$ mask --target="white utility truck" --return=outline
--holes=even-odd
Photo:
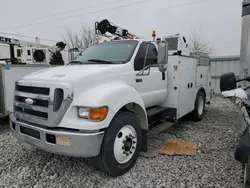
[[[88,48],[84,51],[69,65],[41,70],[26,76],[16,82],[14,94],[14,109],[10,117],[10,124],[12,135],[18,139],[47,151],[64,155],[79,157],[93,157],[100,168],[113,176],[119,176],[130,170],[135,163],[141,151],[147,152],[147,133],[150,127],[157,122],[162,121],[161,125],[168,126],[168,122],[175,122],[185,115],[192,113],[195,121],[202,120],[205,108],[205,103],[209,102],[212,96],[210,69],[209,59],[188,54],[186,40],[178,35],[150,41],[140,39],[126,30],[110,24],[107,19],[95,24],[97,33],[103,35],[107,33],[119,36],[121,40],[99,43]]]

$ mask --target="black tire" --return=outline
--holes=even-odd
[[[0,114],[0,126],[4,124],[8,124],[9,116],[4,115]]]
[[[197,122],[202,120],[203,118],[203,117],[205,110],[205,95],[203,91],[199,91],[197,94],[195,102],[195,108],[192,114],[193,116],[193,120]],[[202,112],[199,112],[199,102],[201,96],[203,100],[203,108]]]
[[[243,176],[244,182],[244,188],[250,188],[250,159],[249,161],[250,157],[249,155],[248,157],[248,161],[244,166],[243,172],[244,172]]]
[[[133,167],[137,160],[140,152],[141,150],[142,142],[141,144],[142,138],[142,132],[139,120],[136,117],[133,113],[127,112],[121,112],[115,116],[105,133],[102,145],[100,154],[96,157],[95,161],[95,165],[96,165],[102,170],[114,177],[120,176],[124,174],[130,170]],[[134,129],[136,133],[137,137],[137,141],[135,145],[135,150],[130,160],[125,163],[122,164],[117,161],[115,157],[114,150],[114,146],[116,137],[119,139],[118,134],[122,128],[126,126],[127,125],[131,125]],[[122,149],[122,144],[121,147]]]

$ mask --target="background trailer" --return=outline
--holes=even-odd
[[[50,65],[45,65],[41,64],[35,65],[29,64],[31,65],[1,65],[0,63],[0,115],[6,115],[13,110],[13,102],[15,82],[26,75],[30,73],[44,69],[51,67]]]

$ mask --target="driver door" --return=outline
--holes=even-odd
[[[157,52],[155,44],[151,43],[145,43],[145,42],[141,44],[137,54],[134,61],[134,68],[136,76],[135,77],[134,83],[134,87],[139,93],[143,101],[146,108],[151,107],[157,105],[161,103],[166,99],[167,93],[167,79],[166,72],[162,73],[165,74],[165,79],[163,76],[161,72],[159,71],[157,61]],[[143,71],[141,70],[151,64],[151,67],[150,67],[146,69],[142,72]],[[145,62],[145,57],[146,57],[146,61]],[[148,47],[148,52],[147,50]]]

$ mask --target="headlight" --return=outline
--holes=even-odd
[[[95,121],[101,121],[105,119],[107,115],[108,111],[108,107],[100,107],[96,108],[88,107],[78,107],[78,116],[81,118],[87,119]]]
[[[79,117],[87,119],[89,119],[89,108],[79,107],[78,112]]]

